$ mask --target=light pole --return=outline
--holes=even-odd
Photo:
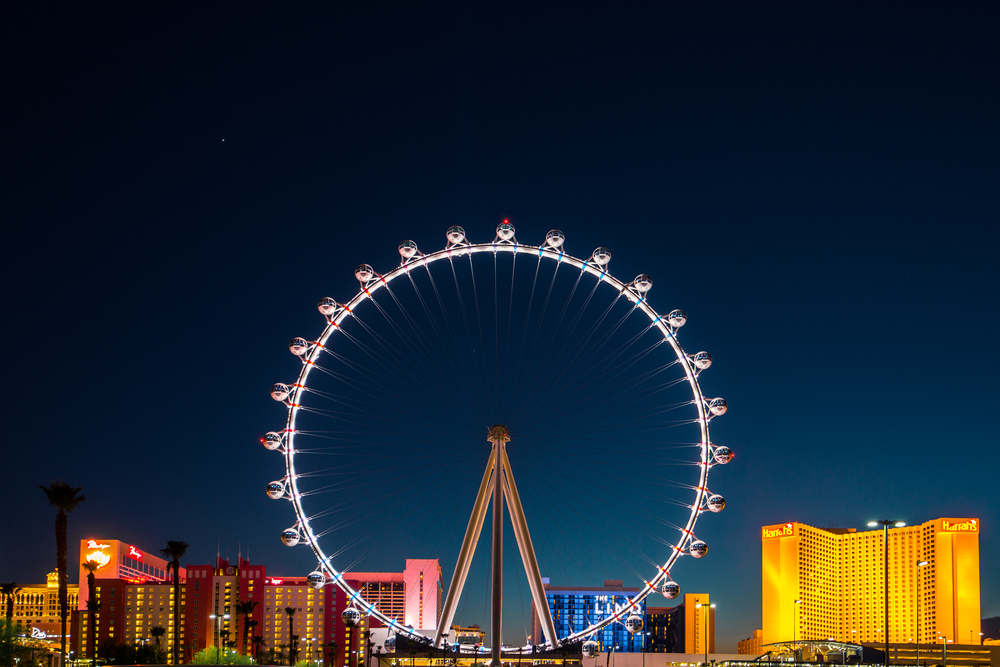
[[[707,617],[709,608],[714,608],[716,607],[715,603],[709,604],[697,603],[696,608],[704,608],[703,615],[704,635],[705,643],[704,647],[705,653],[705,659],[704,664],[708,666],[708,656],[709,648],[708,644],[709,640],[708,626]]]
[[[920,601],[923,589],[920,568],[929,564],[928,561],[923,560],[916,563],[917,581],[917,585],[916,622],[916,666],[920,667],[919,655],[920,651],[920,642],[921,638],[920,629]]]
[[[219,615],[215,614],[211,614],[208,618],[215,620],[216,630],[216,658],[218,662],[219,656],[220,627],[222,619],[230,619],[230,614]]]
[[[870,521],[866,524],[870,527],[876,527],[880,525],[883,527],[884,565],[884,647],[885,651],[884,660],[885,667],[889,666],[889,579],[888,556],[888,529],[890,525],[897,527],[904,527],[906,524],[902,521],[882,519],[884,520]]]

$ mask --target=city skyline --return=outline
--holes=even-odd
[[[675,572],[685,591],[711,594],[721,651],[761,628],[759,527],[792,521],[864,531],[867,521],[893,517],[915,525],[935,517],[980,517],[983,561],[1000,553],[990,410],[994,397],[998,220],[995,156],[1000,150],[996,5],[808,8],[789,3],[770,7],[586,9],[570,16],[554,9],[387,11],[359,8],[310,12],[194,10],[6,7],[12,67],[8,178],[3,186],[9,246],[5,339],[8,493],[0,567],[3,580],[41,582],[55,564],[51,508],[37,486],[61,477],[89,498],[69,515],[69,541],[110,534],[155,551],[170,539],[187,541],[192,564],[246,551],[278,572],[310,572],[315,562],[306,547],[286,548],[277,537],[293,520],[263,489],[284,472],[258,439],[285,421],[267,390],[298,372],[287,342],[319,331],[318,299],[356,294],[355,267],[364,261],[382,273],[399,264],[398,243],[411,238],[425,251],[441,249],[452,224],[485,243],[508,218],[522,243],[541,244],[550,229],[561,229],[573,255],[609,247],[615,277],[652,276],[650,302],[661,312],[682,307],[690,319],[679,337],[688,352],[709,351],[715,359],[706,383],[730,405],[711,433],[737,456],[710,484],[728,503],[697,526],[711,553]],[[608,578],[639,586],[629,555],[655,546],[643,524],[622,522],[623,558],[542,568],[554,585],[594,585]],[[460,538],[486,458],[488,424],[457,457],[435,459],[442,497],[454,498],[454,531]],[[398,557],[438,558],[446,538],[398,520],[380,532],[400,553],[374,551],[363,566],[389,572]],[[1000,616],[1000,572],[982,569],[982,616]],[[474,562],[469,591],[483,598],[486,542]],[[627,482],[605,480],[593,497],[626,494]],[[545,474],[522,463],[514,472],[537,481]],[[512,629],[531,616],[513,604]],[[462,619],[488,627],[481,608]],[[440,561],[447,582],[455,559],[444,554]],[[528,526],[556,524],[536,511]],[[643,499],[642,516],[660,510]]]

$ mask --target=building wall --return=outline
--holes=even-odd
[[[161,581],[172,581],[172,573],[167,571],[168,562],[157,555],[140,549],[134,545],[117,540],[105,538],[89,538],[80,541],[79,564],[79,582],[85,582],[88,574],[82,565],[89,560],[95,561],[101,565],[94,573],[96,579],[119,579],[136,583],[145,583]],[[80,592],[77,609],[85,612],[88,593],[85,583]],[[185,569],[180,567],[180,580],[184,580],[186,576]]]
[[[737,653],[741,655],[759,655],[763,653],[762,648],[763,629],[754,630],[754,634],[749,638],[739,641]]]
[[[641,589],[622,586],[622,580],[606,580],[604,586],[587,588],[550,586],[543,578],[548,603],[557,636],[562,637],[582,629],[613,614],[616,610],[626,607]],[[617,652],[642,652],[643,638],[641,634],[632,635],[619,623],[613,623],[596,633],[593,638],[601,645],[601,650],[613,650]],[[541,644],[546,641],[536,612],[532,603],[532,626],[531,643]],[[645,601],[636,605],[635,613],[645,618]]]
[[[405,624],[418,629],[437,629],[442,603],[441,568],[437,559],[406,559],[406,565],[403,575],[406,594],[405,611]]]
[[[847,642],[884,642],[885,578],[884,538],[882,529],[858,532],[854,529],[821,529],[795,522],[762,527],[762,600],[763,642],[832,638]],[[942,518],[914,526],[889,529],[888,535],[890,643],[914,642],[919,635],[921,642],[935,642],[939,636],[959,641],[970,636],[978,636],[980,619],[978,535],[979,520]],[[918,569],[917,562],[927,560],[928,565]]]
[[[46,584],[31,584],[22,586],[22,590],[15,594],[12,621],[26,634],[31,635],[38,639],[53,639],[58,642],[61,637],[61,621],[58,598],[58,572],[52,572],[47,575]],[[79,590],[77,584],[67,584],[68,611],[75,609],[78,603]],[[67,622],[67,634],[73,635],[69,616]],[[6,608],[5,602],[0,610],[5,614]]]
[[[708,652],[712,653],[715,649],[715,608],[706,607],[698,608],[697,604],[710,605],[710,596],[706,594],[685,594],[683,605],[685,609],[684,653],[704,653],[708,642]]]

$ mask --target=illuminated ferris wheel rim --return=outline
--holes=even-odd
[[[706,504],[709,494],[707,486],[708,471],[714,464],[727,462],[732,455],[728,448],[716,448],[721,455],[716,454],[710,441],[708,423],[713,417],[725,413],[727,405],[723,399],[705,399],[697,377],[706,366],[698,366],[677,341],[676,332],[687,320],[682,311],[673,311],[666,317],[658,314],[644,298],[653,283],[645,274],[626,284],[605,270],[611,255],[606,248],[598,247],[587,261],[565,253],[560,249],[565,237],[557,230],[550,231],[543,246],[517,244],[513,227],[506,221],[497,228],[497,236],[492,243],[469,243],[461,227],[451,227],[447,234],[449,242],[444,249],[427,254],[421,253],[411,240],[400,243],[401,264],[382,276],[365,263],[356,268],[355,274],[361,285],[360,291],[344,305],[324,297],[319,306],[328,323],[318,340],[292,339],[291,350],[302,359],[303,365],[296,382],[289,387],[280,384],[288,393],[280,398],[272,389],[272,397],[288,405],[286,429],[274,448],[283,448],[286,467],[285,492],[281,495],[292,502],[297,520],[295,526],[282,532],[282,540],[291,547],[304,538],[317,557],[319,569],[309,575],[310,583],[319,587],[329,583],[337,585],[347,596],[351,608],[378,619],[389,629],[423,642],[432,643],[436,641],[384,614],[345,581],[343,573],[336,570],[314,534],[301,502],[294,461],[296,420],[307,379],[330,338],[360,305],[396,278],[439,261],[480,253],[505,253],[529,255],[574,267],[615,289],[646,315],[670,345],[683,367],[697,409],[700,434],[701,463],[695,501],[677,544],[673,545],[668,559],[627,605],[588,627],[565,637],[547,640],[545,646],[552,647],[585,639],[599,630],[634,614],[641,602],[661,584],[671,585],[669,570],[689,545],[697,543],[693,531],[700,513],[706,509],[719,510]],[[679,312],[679,319],[669,319]]]

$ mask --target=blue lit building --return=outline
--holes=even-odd
[[[550,586],[548,578],[543,578],[548,603],[557,635],[563,638],[612,615],[616,610],[624,608],[640,592],[639,588],[623,587],[623,580],[606,580],[603,587],[566,587]],[[630,634],[621,622],[614,622],[599,631],[592,638],[601,645],[601,651],[629,652],[642,653],[644,635],[640,633]],[[541,644],[546,640],[536,613],[532,605],[532,627],[531,644]],[[635,614],[645,618],[645,600],[636,606]]]

